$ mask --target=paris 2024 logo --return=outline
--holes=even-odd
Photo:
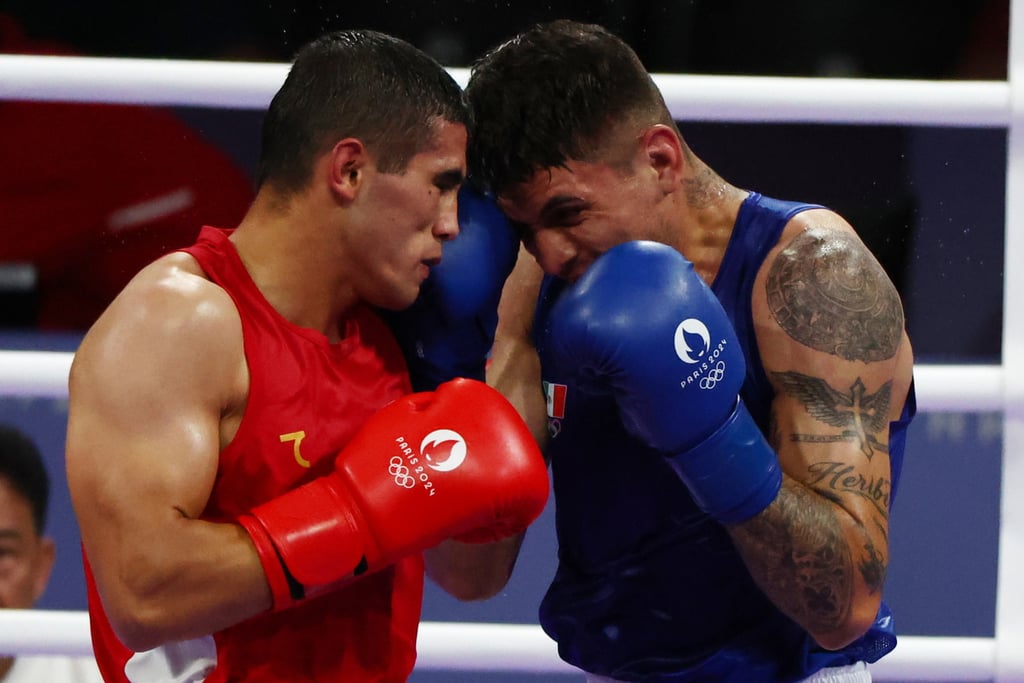
[[[394,478],[396,485],[410,490],[419,484],[431,497],[436,494],[437,490],[430,471],[442,473],[452,471],[462,465],[468,455],[468,449],[464,438],[457,432],[447,429],[439,429],[431,432],[422,439],[418,449],[414,449],[403,436],[396,437],[395,441],[402,454],[391,457],[389,464],[389,472]]]
[[[674,346],[677,356],[692,369],[680,382],[680,386],[684,389],[694,384],[705,390],[712,390],[725,377],[726,365],[724,359],[720,358],[728,342],[725,338],[713,343],[709,329],[703,322],[695,318],[687,318],[677,326],[674,336]]]

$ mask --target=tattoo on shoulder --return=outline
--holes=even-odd
[[[790,337],[807,346],[849,360],[878,361],[894,357],[902,338],[903,322],[902,306],[896,290],[882,268],[863,245],[851,235],[841,232],[810,230],[796,237],[776,258],[769,271],[766,288],[771,314]]]
[[[842,431],[832,434],[792,434],[790,438],[794,441],[825,443],[857,440],[861,451],[869,461],[876,451],[888,452],[888,445],[879,441],[876,435],[887,431],[888,427],[892,382],[886,382],[877,392],[870,394],[859,377],[846,391],[836,390],[823,379],[792,371],[770,373],[787,394],[797,399],[812,417],[821,422]]]

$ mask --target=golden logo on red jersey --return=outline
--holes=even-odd
[[[301,443],[306,435],[303,429],[299,431],[280,435],[280,440],[282,443],[293,442],[293,454],[296,462],[302,467],[309,468],[311,463],[302,456],[300,451]]]

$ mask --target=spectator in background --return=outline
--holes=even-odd
[[[49,493],[49,478],[37,446],[24,434],[11,426],[0,425],[0,608],[31,609],[45,591],[55,559],[55,547],[52,540],[44,535]],[[0,656],[0,683],[87,683],[101,680],[95,661],[90,657],[44,656]]]

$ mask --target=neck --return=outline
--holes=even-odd
[[[317,217],[329,214],[310,206],[310,202],[292,201],[283,207],[279,201],[262,203],[258,199],[231,238],[243,263],[257,287],[269,303],[286,319],[299,326],[320,331],[334,342],[339,336],[338,321],[357,303],[355,295],[345,286],[340,264],[343,262],[336,245],[332,243],[332,227]]]
[[[741,204],[749,193],[728,183],[704,164],[699,164],[693,175],[684,181],[683,194],[685,206],[681,208],[680,235],[680,250],[694,265],[696,270],[707,283],[711,284],[718,272],[732,233]]]

